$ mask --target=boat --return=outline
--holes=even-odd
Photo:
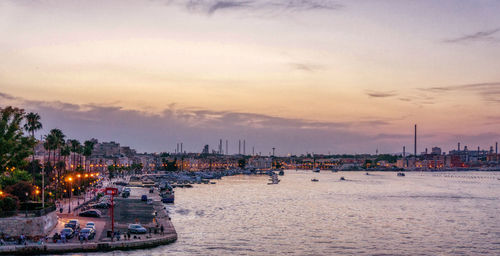
[[[369,175],[368,171],[367,173],[366,171],[366,175]]]
[[[315,178],[311,179],[312,182],[318,182],[319,180]]]
[[[340,176],[340,180],[343,181],[346,179],[342,176],[341,178]]]
[[[164,203],[174,203],[175,197],[174,193],[172,192],[168,193],[161,194],[161,199],[162,197],[161,201]]]
[[[279,173],[280,176],[283,176],[284,175],[284,171],[282,170],[280,170]]]
[[[397,175],[398,176],[404,177],[406,175],[402,172],[398,172]]]
[[[313,168],[313,172],[315,172],[319,173],[320,172],[320,168],[315,168],[314,170]]]

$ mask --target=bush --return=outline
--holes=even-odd
[[[25,181],[21,181],[13,185],[6,187],[5,191],[10,194],[11,194],[15,196],[20,199],[19,200],[23,202],[27,201],[30,197],[33,191],[33,186],[29,183]]]
[[[0,216],[4,217],[5,216],[9,216],[14,214],[14,212],[12,212],[17,210],[19,205],[19,201],[17,197],[13,195],[9,194],[4,194],[4,196],[0,198]]]

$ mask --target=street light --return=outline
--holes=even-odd
[[[78,180],[78,191],[77,200],[77,204],[80,205],[79,201],[80,193],[80,179],[81,175],[79,174],[77,174]]]
[[[69,198],[68,199],[68,203],[69,207],[68,209],[68,213],[71,213],[71,198],[72,194],[71,196],[72,190],[72,177],[68,177],[68,179],[70,186],[71,189],[69,190],[70,194]]]

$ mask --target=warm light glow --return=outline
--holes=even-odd
[[[85,174],[85,178],[89,177],[88,176],[88,174]]]
[[[80,178],[82,176],[79,174],[77,174],[77,177]]]

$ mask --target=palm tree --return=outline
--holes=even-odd
[[[25,115],[26,122],[24,125],[24,129],[28,132],[30,132],[33,139],[34,141],[35,139],[34,135],[35,131],[39,130],[43,128],[41,121],[40,123],[41,118],[39,114],[31,112]],[[35,169],[33,165],[34,165],[35,155],[35,143],[33,146],[32,162],[32,166],[33,178],[34,176],[34,171]]]
[[[65,172],[66,175],[66,158],[71,155],[71,149],[69,145],[68,144],[64,144],[62,148],[61,149],[61,156],[63,156],[63,160]]]
[[[44,147],[48,152],[48,163],[51,164],[51,154],[50,154],[52,149],[54,149],[54,144],[55,146],[56,139],[54,136],[54,134],[49,133],[49,134],[45,136],[45,141],[43,145]]]
[[[79,149],[81,145],[79,141],[74,139],[72,140],[70,140],[71,146],[71,152],[73,152],[73,159],[72,164],[74,165],[73,168],[74,170],[76,167],[75,163],[76,159],[76,153],[77,153],[81,150]]]
[[[60,151],[60,155],[63,156],[63,161],[60,161],[59,164],[59,170],[63,170],[64,168],[64,175],[68,174],[67,173],[66,162],[66,158],[71,155],[71,150],[70,146],[66,143],[61,147]],[[61,177],[62,175],[63,174],[59,173],[58,177]],[[58,185],[60,184],[58,180]]]
[[[85,157],[86,162],[87,160],[87,158],[91,156],[94,146],[95,143],[92,141],[88,140],[84,142],[83,154]],[[87,164],[84,165],[87,167]]]

